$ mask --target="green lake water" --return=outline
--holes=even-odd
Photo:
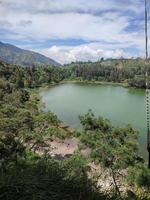
[[[110,119],[114,125],[119,125],[130,124],[134,127],[140,131],[140,137],[139,141],[140,145],[140,151],[145,158],[147,157],[146,146],[146,133],[145,110],[145,95],[144,90],[125,88],[120,86],[104,85],[87,84],[65,83],[67,84],[58,85],[40,92],[42,99],[45,104],[44,111],[50,111],[54,112],[58,116],[60,120],[62,120],[69,125],[75,128],[80,129],[81,127],[78,116],[86,113],[90,108],[96,116],[100,116]]]

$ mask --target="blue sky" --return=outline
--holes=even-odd
[[[144,48],[144,0],[24,0],[0,0],[0,41],[10,43],[26,49],[33,50],[41,53],[56,60],[61,63],[68,63],[72,61],[80,60],[85,61],[90,60],[95,61],[103,57],[107,58],[133,57],[143,56]],[[150,5],[148,5],[148,11],[150,11]]]

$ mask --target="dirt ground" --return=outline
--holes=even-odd
[[[78,146],[80,142],[77,138],[66,138],[64,141],[64,142],[53,140],[55,141],[50,142],[51,150],[52,148],[51,153],[51,155],[59,155],[63,156],[63,157],[67,155],[71,155],[76,151],[78,150]]]

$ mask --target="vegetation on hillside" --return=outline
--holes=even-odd
[[[91,110],[85,115],[80,117],[80,120],[83,127],[83,131],[80,136],[81,141],[92,150],[91,153],[91,157],[94,162],[104,167],[107,171],[107,176],[112,178],[116,194],[121,194],[122,187],[128,180],[128,184],[133,186],[145,187],[150,188],[150,171],[144,163],[144,159],[141,158],[138,154],[138,132],[131,127],[131,125],[127,125],[124,127],[114,127],[109,120],[105,119],[101,117],[97,118],[94,115]]]
[[[67,65],[66,64],[66,68],[70,71],[70,79],[74,80],[75,79],[81,81],[88,81],[97,82],[95,81],[104,82],[124,83],[127,85],[138,88],[145,88],[145,64],[144,60],[140,59],[112,59],[110,60],[104,60],[97,62],[94,63],[90,62],[78,62]],[[150,66],[148,63],[148,74],[150,74]]]
[[[22,49],[17,47],[10,44],[8,44],[0,42],[0,60],[7,62],[11,64],[14,64],[24,66],[31,66],[32,64],[41,65],[43,64],[48,65],[60,66],[61,65],[52,59],[40,54],[35,52]]]
[[[53,140],[59,137],[62,141],[69,135],[68,131],[60,129],[60,122],[56,115],[50,112],[46,113],[42,112],[39,108],[39,98],[30,88],[38,87],[48,83],[57,83],[69,77],[69,69],[54,68],[50,66],[22,68],[18,66],[10,65],[4,63],[0,63],[0,200],[34,200],[32,199],[40,200],[50,199],[55,200],[78,200],[119,199],[149,199],[150,195],[149,191],[150,187],[150,171],[148,170],[144,160],[138,154],[138,143],[137,145],[138,133],[131,126],[121,127],[114,127],[109,121],[100,117],[96,118],[90,110],[85,116],[80,116],[80,120],[83,127],[82,131],[78,133],[74,133],[73,137],[78,137],[81,142],[80,148],[89,149],[91,150],[88,158],[81,154],[80,149],[68,158],[59,160],[52,158],[50,154],[46,151],[42,154],[35,152],[33,146],[36,145],[48,149],[52,148],[45,143],[46,139]],[[98,184],[102,180],[99,174],[93,174],[90,165],[92,162],[97,167],[99,166],[106,171],[106,179],[113,178],[112,187],[107,191]],[[122,183],[124,187],[122,190]]]
[[[58,83],[68,77],[68,73],[64,68],[60,68],[52,66],[53,65],[41,66],[37,66],[33,65],[30,67],[22,67],[15,65],[10,65],[3,62],[0,62],[0,74],[5,80],[9,80],[9,82],[16,85],[16,87],[23,88],[33,88],[38,87],[42,85],[47,84]]]
[[[8,80],[13,83],[18,85],[19,87],[32,88],[40,86],[44,84],[46,85],[54,83],[60,83],[58,82],[69,80],[85,82],[101,82],[120,83],[132,87],[141,88],[145,88],[145,64],[144,60],[140,59],[114,59],[96,62],[95,63],[91,62],[78,62],[66,65],[62,67],[55,67],[51,65],[31,65],[30,67],[26,67],[22,68],[16,65],[10,65],[0,61],[0,73]],[[150,65],[147,63],[148,69],[148,74],[150,74]],[[150,88],[150,81],[149,86]]]

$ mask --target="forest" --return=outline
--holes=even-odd
[[[107,119],[100,117],[96,118],[91,110],[87,111],[87,114],[79,117],[82,127],[82,131],[75,131],[71,133],[59,125],[62,123],[54,113],[50,112],[43,112],[41,106],[41,101],[38,94],[38,88],[46,85],[50,86],[68,80],[98,81],[119,82],[126,82],[131,86],[140,88],[144,88],[144,62],[141,60],[123,60],[103,61],[93,63],[73,63],[64,67],[44,66],[39,66],[23,67],[0,62],[0,199],[3,200],[43,200],[47,199],[56,200],[92,200],[105,199],[112,200],[123,199],[127,200],[136,199],[143,200],[150,199],[150,172],[147,166],[147,162],[138,154],[138,131],[131,126],[127,125],[123,127],[116,127]],[[63,142],[67,137],[76,138],[79,142],[79,149],[67,158],[59,159],[53,158],[50,153],[51,149],[50,142],[58,139]],[[107,188],[100,183],[105,183],[106,180],[112,184]],[[89,150],[88,155],[82,154],[83,150]]]
[[[58,83],[64,81],[90,82],[91,83],[96,82],[101,83],[105,82],[112,83],[119,83],[125,86],[133,87],[138,88],[145,88],[145,68],[148,67],[148,75],[150,75],[150,66],[149,61],[146,65],[144,60],[139,58],[135,59],[125,59],[111,59],[105,60],[101,59],[101,61],[97,62],[77,62],[65,65],[61,67],[56,67],[52,65],[31,65],[31,67],[20,67],[16,65],[10,65],[3,62],[0,63],[1,65],[0,73],[7,79],[14,83],[20,87],[31,88],[38,87],[42,85],[47,84]]]
[[[149,75],[150,69],[149,61],[146,65],[144,60],[139,58],[135,59],[127,59],[121,58],[123,59],[109,59],[105,60],[101,59],[101,61],[93,63],[94,62],[78,62],[70,64],[65,66],[68,70],[69,69],[71,68],[70,73],[72,79],[74,79],[82,81],[103,82],[123,83],[123,84],[131,87],[140,88],[145,88],[145,69],[147,66]]]

